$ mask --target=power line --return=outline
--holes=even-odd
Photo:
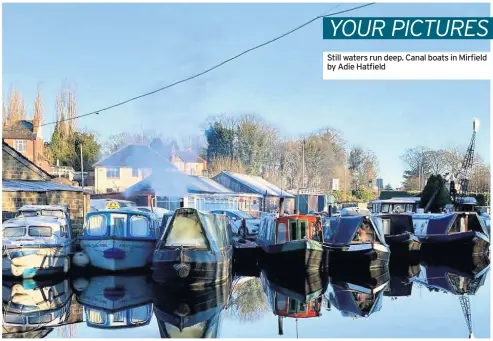
[[[315,21],[324,17],[333,16],[357,10],[375,4],[375,2],[371,2],[363,5],[356,6],[340,11],[327,14],[323,14],[316,17],[277,37],[248,49],[224,61],[201,72],[175,82],[152,91],[131,98],[104,108],[95,111],[65,119],[42,124],[39,126],[44,126],[58,123],[59,122],[71,120],[92,115],[99,114],[100,112],[109,110],[136,100],[156,93],[172,87],[199,77],[216,69],[248,53],[277,41],[301,29]],[[341,5],[337,5],[336,8]]]

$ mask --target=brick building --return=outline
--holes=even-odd
[[[76,235],[81,231],[83,224],[84,216],[89,210],[90,199],[89,195],[83,192],[82,188],[56,183],[50,174],[35,164],[26,157],[4,142],[2,144],[2,221],[10,218],[14,216],[17,209],[24,205],[31,204],[43,205],[58,204],[69,205],[72,225],[74,229],[74,235]]]
[[[41,130],[36,121],[32,120],[21,120],[3,127],[3,142],[4,142],[42,169],[49,172],[51,168],[48,160],[45,155],[45,144],[42,137]]]

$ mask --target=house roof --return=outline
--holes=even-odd
[[[183,162],[188,163],[192,163],[201,162],[198,160],[200,160],[199,156],[197,153],[189,151],[183,151],[181,152],[176,152],[176,156],[180,158]]]
[[[33,121],[27,120],[21,120],[3,127],[3,138],[10,139],[20,139],[35,140],[37,136],[34,132],[34,128]]]
[[[56,183],[52,181],[34,180],[2,180],[2,192],[39,192],[60,191],[83,192],[82,188],[65,185]]]
[[[38,166],[23,155],[3,141],[2,142],[2,151],[5,152],[10,155],[26,167],[37,174],[41,177],[46,180],[50,180],[54,177],[47,172]]]
[[[256,193],[262,195],[273,196],[294,198],[294,195],[285,190],[283,190],[259,176],[255,176],[231,172],[227,171],[220,173],[225,175],[249,188]]]
[[[184,192],[189,194],[194,193],[221,194],[237,194],[211,179],[200,176],[192,176],[184,174],[180,172],[179,175],[180,179],[177,179],[172,176],[164,176],[161,174],[153,174],[130,187],[125,191],[125,195],[129,195],[134,192],[149,191],[159,192],[163,195],[176,196],[182,196],[180,195],[175,195],[178,185],[180,192]]]
[[[163,169],[168,169],[172,170],[177,168],[168,161],[168,160],[150,148],[149,146],[141,144],[130,144],[123,147],[114,153],[102,159],[92,166],[97,167],[121,167],[140,168]]]

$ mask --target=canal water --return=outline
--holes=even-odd
[[[466,273],[447,267],[435,267],[418,265],[398,274],[392,272],[371,274],[369,278],[358,279],[345,274],[312,280],[305,288],[294,288],[292,283],[278,283],[263,272],[259,272],[257,277],[239,277],[219,288],[214,288],[204,292],[186,293],[174,292],[153,283],[147,275],[110,275],[39,282],[28,281],[17,283],[3,282],[3,337],[27,337],[116,338],[209,337],[237,338],[464,338],[469,336],[467,320],[461,305],[469,306],[472,331],[475,337],[490,338],[490,281],[489,266]]]

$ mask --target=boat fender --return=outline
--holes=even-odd
[[[87,279],[83,278],[78,278],[74,280],[72,285],[73,285],[74,290],[81,292],[85,290],[88,286],[89,285],[89,281]]]
[[[181,303],[179,306],[177,311],[175,311],[176,314],[181,317],[184,317],[190,314],[191,310],[187,304],[185,303]]]
[[[90,260],[86,253],[82,252],[78,252],[74,254],[73,258],[73,262],[76,266],[83,267],[89,265],[90,261]]]
[[[175,264],[174,267],[177,274],[180,278],[186,278],[189,274],[190,270],[190,266],[184,263],[179,263],[181,264]]]

